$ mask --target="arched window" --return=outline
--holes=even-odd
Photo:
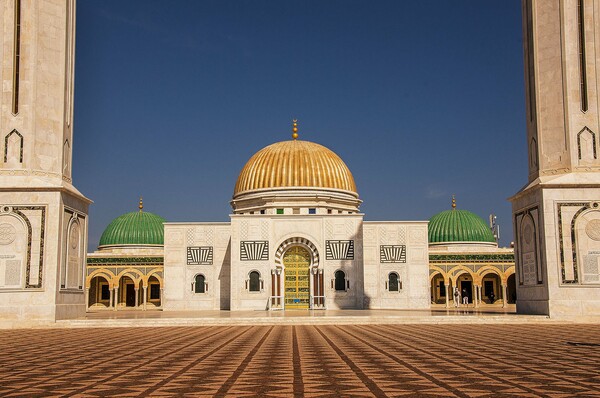
[[[260,290],[260,273],[257,271],[251,271],[249,275],[249,291],[252,292],[259,292]]]
[[[197,293],[205,293],[205,279],[204,275],[198,274],[200,275],[196,275],[194,283],[194,292]]]
[[[398,292],[400,288],[399,277],[397,273],[393,272],[391,272],[388,276],[388,290]]]
[[[343,271],[339,270],[335,272],[335,290],[338,291],[345,291],[346,289],[346,279],[345,274]]]

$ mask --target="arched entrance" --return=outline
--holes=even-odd
[[[122,276],[119,282],[119,293],[120,297],[117,303],[118,306],[130,307],[135,307],[137,303],[136,302],[136,294],[135,283],[131,277],[127,276]]]
[[[501,284],[500,276],[493,272],[489,272],[482,277],[482,289],[483,287],[482,297],[483,301],[488,304],[494,304],[497,300],[502,298],[500,294]]]
[[[106,308],[110,307],[111,295],[110,287],[108,281],[105,277],[101,276],[94,276],[90,282],[88,308]]]
[[[434,304],[446,304],[446,293],[444,277],[441,273],[437,272],[431,279],[431,302]]]
[[[310,302],[310,274],[311,256],[309,251],[303,247],[299,246],[293,246],[285,252],[283,256],[284,274],[284,299],[286,309],[308,309]]]
[[[507,299],[509,304],[515,304],[517,299],[516,286],[515,278],[515,274],[512,274],[508,276],[507,281]]]
[[[153,307],[161,307],[162,300],[161,293],[161,286],[159,281],[154,275],[149,278],[148,283],[147,293],[148,297],[147,299],[147,303],[152,304]]]
[[[473,291],[474,287],[473,282],[473,277],[468,273],[464,272],[464,273],[460,275],[457,279],[456,283],[456,287],[459,289],[461,301],[460,304],[465,304],[465,297],[467,297],[467,304],[473,303],[473,295],[474,297]]]

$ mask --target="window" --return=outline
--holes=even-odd
[[[398,292],[400,288],[399,278],[397,273],[393,272],[388,275],[388,290]]]
[[[101,287],[101,300],[110,300],[110,292],[108,284],[102,284]]]
[[[259,292],[260,290],[260,273],[257,271],[251,271],[249,275],[249,291],[252,292]]]
[[[265,214],[265,210],[263,208],[261,211],[260,209],[260,214]]]
[[[160,285],[158,284],[151,284],[150,287],[150,300],[156,300],[160,299]]]
[[[195,277],[194,288],[194,292],[197,293],[205,293],[205,277],[202,275],[198,275]]]
[[[316,214],[316,209],[314,208],[309,208],[309,214]]]
[[[332,209],[327,209],[327,214],[332,214]]]
[[[280,208],[281,209],[276,209],[276,214],[284,214],[284,209]]]
[[[335,290],[338,291],[346,291],[346,281],[345,274],[343,271],[339,270],[335,272]]]

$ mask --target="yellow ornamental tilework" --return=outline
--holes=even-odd
[[[351,172],[339,156],[324,146],[307,141],[291,140],[276,143],[266,147],[256,153],[246,164],[239,175],[234,192],[234,197],[240,193],[267,188],[304,187],[339,189],[356,193],[356,186]]]

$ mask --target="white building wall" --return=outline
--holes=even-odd
[[[426,309],[430,308],[428,251],[427,230],[427,222],[399,222],[364,222],[363,228],[364,262],[364,283],[365,287],[364,300],[364,308],[383,309]],[[391,272],[396,272],[399,276],[402,284],[398,292],[389,291],[387,285],[388,277]],[[392,253],[399,253],[402,255],[394,257]]]
[[[229,309],[230,276],[230,223],[165,223],[164,296],[164,310],[224,310]],[[204,275],[206,284],[205,293],[196,293],[194,288],[195,278],[199,274]]]

